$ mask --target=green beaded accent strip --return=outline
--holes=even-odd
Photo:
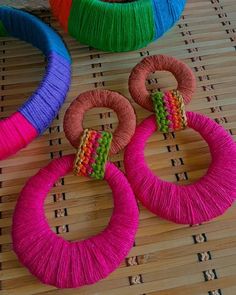
[[[74,175],[88,176],[97,179],[103,179],[105,174],[105,167],[107,160],[112,140],[112,134],[104,131],[101,132],[93,130],[85,129],[81,137],[81,139],[77,154],[76,155],[74,165]]]
[[[93,168],[93,172],[91,175],[91,177],[98,179],[102,179],[104,178],[105,170],[105,164],[106,164],[112,140],[112,134],[108,132],[102,132],[102,137],[98,140],[99,144],[99,146],[96,151],[97,152],[97,156],[95,162],[92,166]]]
[[[156,119],[158,128],[159,131],[165,133],[169,132],[169,120],[167,119],[168,113],[165,107],[164,100],[163,102],[164,94],[161,92],[157,91],[151,95],[156,115]]]
[[[5,28],[1,20],[0,22],[0,37],[3,37],[8,36],[8,33]]]
[[[187,128],[187,117],[185,111],[184,100],[182,94],[177,90],[173,90],[171,91],[167,91],[163,93],[158,91],[152,94],[152,99],[154,108],[156,115],[156,119],[158,130],[163,133],[173,132],[181,130]]]

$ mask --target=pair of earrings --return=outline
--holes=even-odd
[[[236,191],[236,147],[234,141],[223,128],[205,116],[190,112],[185,113],[184,106],[190,99],[195,89],[195,80],[192,72],[185,64],[171,57],[165,56],[152,56],[145,59],[133,69],[129,82],[130,93],[136,102],[149,110],[155,110],[156,114],[144,120],[135,130],[136,122],[134,111],[128,100],[118,93],[106,90],[99,90],[91,91],[81,94],[70,106],[65,115],[64,122],[64,129],[67,138],[74,147],[78,149],[77,156],[69,155],[53,161],[29,180],[23,189],[16,206],[13,221],[13,247],[21,262],[36,276],[43,282],[62,288],[71,288],[94,283],[104,278],[117,268],[133,245],[138,224],[138,210],[134,194],[150,210],[158,215],[174,222],[192,224],[203,222],[221,214],[234,202]],[[43,207],[45,197],[52,187],[56,180],[72,170],[74,165],[75,174],[106,180],[112,189],[114,200],[114,210],[108,226],[102,233],[83,241],[69,242],[56,235],[51,231],[44,214]],[[146,141],[152,133],[158,129],[163,132],[175,131],[186,128],[187,124],[200,133],[208,143],[212,154],[212,162],[205,176],[196,183],[184,186],[177,185],[161,180],[152,173],[146,165],[143,152]],[[106,132],[100,132],[93,130],[83,130],[82,123],[85,112],[94,107],[107,107],[116,111],[120,123],[113,136]],[[174,74],[178,82],[178,89],[164,93],[156,92],[150,96],[145,87],[145,81],[149,73],[158,70],[167,70]],[[127,179],[115,165],[107,161],[108,154],[115,154],[127,145],[124,160]]]
[[[236,145],[232,138],[223,128],[210,118],[194,112],[185,112],[184,105],[190,101],[195,89],[195,78],[192,71],[186,64],[172,57],[161,55],[144,58],[133,70],[130,76],[129,83],[130,92],[134,100],[149,111],[155,111],[156,115],[153,115],[146,119],[137,127],[136,132],[126,150],[124,161],[127,177],[133,189],[136,196],[143,204],[149,210],[161,217],[174,222],[184,224],[198,224],[207,221],[224,213],[226,209],[232,205],[236,197]],[[188,185],[178,185],[164,181],[154,175],[148,168],[145,162],[144,155],[144,147],[147,140],[157,128],[164,133],[186,128],[187,123],[190,128],[198,132],[208,144],[210,149],[212,160],[206,174],[196,182]],[[145,86],[146,79],[151,72],[160,71],[170,71],[177,80],[178,84],[177,90],[169,91],[164,93],[154,92],[151,96]]]

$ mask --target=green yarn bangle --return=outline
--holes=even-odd
[[[0,37],[4,37],[9,35],[8,34],[2,22],[0,20]]]
[[[155,31],[153,9],[153,5],[151,0],[137,0],[133,2],[123,3],[111,3],[98,0],[74,0],[72,6],[69,18],[68,30],[71,35],[82,43],[92,46],[98,49],[116,52],[129,51],[144,47],[154,39]]]

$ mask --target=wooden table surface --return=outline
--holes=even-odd
[[[0,221],[1,225],[0,282],[0,295],[20,295],[39,294],[57,295],[61,294],[120,295],[236,295],[236,207],[234,206],[222,216],[208,223],[192,227],[174,224],[156,217],[140,205],[140,224],[134,246],[127,258],[116,271],[106,279],[94,285],[72,290],[61,290],[42,284],[21,265],[12,250],[11,239],[12,214],[20,191],[27,179],[48,163],[52,159],[75,152],[64,136],[62,123],[64,113],[71,101],[80,93],[87,90],[97,88],[116,90],[128,97],[135,108],[139,122],[150,114],[134,103],[128,93],[127,80],[132,67],[145,56],[156,54],[169,54],[183,60],[193,69],[197,80],[197,91],[187,109],[206,114],[223,126],[235,137],[236,131],[236,51],[236,7],[235,0],[189,0],[183,16],[173,30],[169,32],[160,40],[143,49],[127,53],[104,53],[80,44],[60,31],[71,52],[73,60],[73,80],[68,97],[59,114],[51,126],[44,134],[15,156],[0,162]],[[70,174],[57,182],[46,201],[45,210],[48,221],[53,231],[69,240],[83,239],[99,232],[107,225],[113,207],[111,190],[105,182],[78,178]],[[196,132],[188,129],[182,132],[165,136],[157,133],[149,140],[145,150],[146,159],[150,168],[162,178],[172,182],[183,184],[195,181],[205,173],[211,159],[207,145]],[[0,117],[6,117],[18,108],[37,86],[43,75],[45,63],[44,58],[38,50],[23,42],[8,37],[0,40],[0,82],[1,86]],[[114,130],[117,125],[117,117],[111,110],[99,108],[89,111],[83,124],[87,127],[109,130]],[[157,72],[149,77],[148,87],[172,88],[177,84],[170,74]],[[32,11],[59,31],[59,26],[48,10]],[[123,154],[120,153],[111,159],[123,170]],[[22,1],[0,1],[0,5],[9,2],[22,6]],[[32,2],[39,6],[38,1],[26,1],[29,10]]]

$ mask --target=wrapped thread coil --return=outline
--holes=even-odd
[[[51,230],[47,221],[44,211],[44,201],[55,182],[73,169],[74,155],[68,155],[61,158],[55,159],[31,178],[28,181],[24,187],[18,199],[13,218],[12,232],[13,248],[20,261],[25,267],[43,283],[53,285],[59,288],[75,288],[80,286],[93,284],[106,277],[118,267],[126,256],[134,244],[134,240],[138,225],[138,217],[139,213],[134,194],[125,176],[113,163],[107,162],[105,174],[105,178],[112,191],[114,202],[114,207],[112,215],[106,228],[101,232],[96,235],[84,240],[68,241],[57,235]]]
[[[130,2],[116,3],[111,3],[98,0],[50,0],[50,4],[53,12],[58,19],[65,31],[82,43],[89,45],[101,50],[117,52],[129,51],[144,47],[161,36],[172,27],[179,18],[185,6],[186,0],[138,0]]]
[[[55,117],[64,101],[69,88],[71,77],[71,58],[62,40],[55,31],[36,17],[23,11],[6,6],[0,6],[0,36],[4,36],[9,35],[31,44],[41,50],[47,60],[47,66],[42,81],[38,87],[27,100],[23,103],[19,109],[8,117],[0,120],[0,160],[8,157],[24,147],[37,136],[43,133]]]

